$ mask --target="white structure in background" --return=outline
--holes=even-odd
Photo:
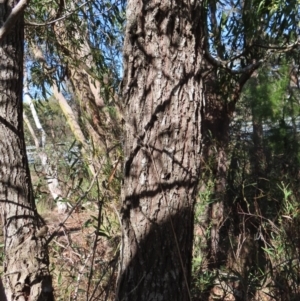
[[[24,100],[29,106],[31,110],[32,115],[40,135],[40,139],[36,139],[36,137],[33,137],[35,141],[36,145],[36,150],[37,154],[40,158],[44,173],[45,173],[47,182],[48,188],[53,198],[57,202],[58,212],[61,213],[65,213],[68,209],[67,203],[62,201],[62,192],[58,181],[57,174],[57,170],[53,170],[48,157],[45,151],[46,135],[44,130],[40,122],[31,97],[29,93],[26,79],[25,75],[24,90]],[[31,157],[28,156],[28,160],[30,163],[29,159],[34,160],[32,149],[31,146]],[[26,123],[26,118],[24,118],[24,119]],[[30,133],[33,135],[35,133]],[[27,126],[30,127],[30,125]]]

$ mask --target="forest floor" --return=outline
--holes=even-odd
[[[113,300],[116,280],[118,255],[119,253],[119,236],[112,234],[113,231],[106,230],[103,224],[99,229],[96,219],[97,214],[96,208],[90,208],[74,210],[72,213],[59,214],[56,209],[41,213],[49,229],[48,238],[53,232],[57,232],[49,245],[50,267],[53,278],[53,283],[56,294],[56,301],[73,300]]]
[[[53,284],[55,292],[56,301],[72,301],[114,300],[114,296],[117,274],[117,266],[119,257],[120,237],[119,232],[113,233],[113,227],[109,228],[105,223],[99,228],[96,221],[97,211],[97,207],[92,205],[88,208],[75,210],[71,213],[59,214],[56,208],[45,208],[45,206],[38,206],[39,212],[48,226],[48,239],[54,232],[56,233],[49,245],[50,271],[53,277]],[[217,281],[210,291],[204,294],[200,291],[193,296],[194,301],[203,300],[205,294],[206,300],[213,301],[217,300],[230,301],[234,301],[241,300],[238,295],[234,296],[241,288],[239,283],[230,283],[222,281]],[[268,292],[262,290],[256,293],[255,298],[250,300],[269,301],[274,300],[268,296]],[[4,246],[2,233],[0,233],[0,248]],[[196,227],[195,235],[199,234]],[[2,260],[5,254],[2,251]]]

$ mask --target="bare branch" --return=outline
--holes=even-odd
[[[223,58],[224,56],[224,52],[222,48],[222,44],[220,30],[217,19],[216,14],[217,10],[217,6],[215,1],[209,1],[209,5],[211,14],[211,21],[213,33],[216,41],[216,46],[219,57]]]
[[[300,45],[300,38],[298,38],[294,43],[284,46],[269,45],[253,44],[253,46],[270,50],[277,50],[279,52],[287,52],[294,49]]]
[[[242,53],[228,60],[222,60],[219,56],[215,57],[211,54],[207,46],[206,47],[205,52],[205,56],[207,59],[213,66],[221,68],[225,70],[231,74],[241,74],[249,72],[249,71],[257,69],[260,65],[266,61],[271,54],[280,53],[285,53],[294,49],[300,46],[300,39],[296,39],[298,40],[293,43],[285,46],[267,45],[252,44],[251,47],[258,47],[263,48],[267,50],[265,55],[259,60],[255,60],[254,62],[243,68],[235,69],[233,69],[229,67],[229,63],[230,63],[238,59],[244,55],[245,51]],[[208,45],[207,41],[205,45]]]
[[[228,66],[228,64],[236,59],[236,57],[232,59],[225,61],[218,58],[213,57],[210,53],[209,50],[206,50],[205,55],[207,59],[213,66],[218,67],[224,69],[230,73],[231,74],[240,74],[251,71],[251,70],[256,69],[266,60],[266,58],[256,61],[255,61],[251,64],[243,68],[237,69],[233,69]]]
[[[6,35],[13,26],[19,17],[24,11],[29,2],[29,0],[20,0],[17,5],[13,8],[10,14],[3,25],[0,29],[0,43]]]

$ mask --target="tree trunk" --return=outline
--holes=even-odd
[[[97,148],[96,152],[103,155],[108,153],[109,145],[107,137],[106,121],[106,117],[103,111],[104,101],[100,94],[100,84],[97,79],[91,77],[90,73],[93,65],[92,51],[86,38],[81,37],[79,28],[74,38],[79,41],[80,40],[84,42],[79,49],[78,46],[74,47],[66,43],[68,34],[65,22],[64,21],[55,23],[54,30],[56,37],[57,45],[64,54],[65,58],[68,62],[68,75],[78,101],[79,108],[84,119],[84,125],[85,129],[93,143]],[[101,170],[102,163],[99,162],[97,168]],[[98,158],[94,158],[95,164]]]
[[[248,270],[254,271],[254,269],[259,269],[260,271],[266,268],[266,255],[263,249],[268,241],[269,240],[268,235],[264,235],[264,228],[261,224],[261,216],[268,216],[270,211],[269,206],[268,194],[269,186],[269,181],[265,180],[268,179],[266,154],[264,144],[263,121],[261,116],[257,116],[257,112],[252,107],[253,142],[253,151],[251,155],[253,177],[256,184],[255,193],[253,199],[253,209],[255,216],[248,220],[248,230],[251,236],[250,243],[252,243],[252,249],[250,249],[251,253],[248,257],[248,263],[249,265]],[[252,242],[252,238],[258,235],[261,230],[265,238],[264,240],[260,239],[256,239]]]
[[[42,223],[38,218],[35,207],[26,153],[23,129],[22,114],[22,92],[24,28],[23,18],[22,17],[14,24],[10,32],[0,43],[0,55],[1,61],[0,84],[0,194],[2,219],[4,226],[5,248],[5,257],[3,279],[6,295],[8,301],[16,300],[20,301],[53,300],[53,294],[52,283],[48,268],[48,255],[44,237],[35,237],[37,229]],[[0,4],[0,27],[9,14],[16,1],[5,1],[5,5]]]
[[[94,161],[91,155],[91,151],[83,132],[73,110],[66,99],[63,94],[59,89],[54,80],[52,86],[53,94],[57,101],[67,121],[74,136],[77,141],[81,146],[81,152],[84,158],[88,164],[90,171],[94,177],[96,173],[93,163]],[[32,51],[37,61],[41,63],[43,67],[43,71],[46,73],[50,66],[47,66],[46,60],[41,50],[37,45],[32,45]]]
[[[202,36],[201,1],[184,1],[164,0],[157,3],[153,1],[145,2],[138,0],[129,0],[127,8],[127,23],[124,47],[124,73],[123,92],[125,108],[125,151],[122,219],[123,233],[120,268],[118,281],[117,300],[190,300],[189,290],[191,267],[193,230],[193,209],[200,175],[201,125],[203,102],[203,89],[201,72],[202,50]]]
[[[204,177],[202,181],[209,180],[214,180],[214,185],[211,199],[213,202],[208,205],[207,228],[210,232],[209,240],[207,248],[208,269],[218,268],[225,263],[227,251],[224,242],[228,235],[221,235],[221,230],[224,224],[225,214],[224,210],[227,205],[226,196],[227,175],[228,165],[227,151],[229,140],[229,128],[234,108],[233,95],[224,93],[224,88],[220,83],[223,78],[219,79],[215,70],[206,77],[204,82],[206,103],[204,119],[202,125],[204,145],[203,153],[204,169],[208,168],[204,165],[208,165],[209,173],[206,180]]]
[[[67,203],[63,201],[62,197],[63,195],[62,190],[59,184],[57,170],[54,166],[49,159],[48,155],[45,151],[46,141],[46,134],[43,128],[31,97],[28,92],[27,81],[25,81],[26,83],[24,86],[24,93],[26,98],[26,102],[28,103],[37,129],[41,134],[40,141],[36,145],[36,150],[41,161],[45,178],[46,178],[49,191],[54,201],[56,201],[58,213],[66,213],[68,209]],[[30,124],[28,120],[27,125]]]
[[[265,165],[266,167],[265,154],[263,144],[263,122],[260,117],[255,116],[255,112],[252,112],[253,135],[253,151],[252,155],[253,163],[253,170],[257,184],[257,193],[256,197],[260,197],[260,195],[262,191],[259,192],[262,180],[260,179],[265,176]]]
[[[52,86],[54,96],[58,102],[59,105],[65,117],[76,140],[81,146],[81,152],[85,161],[88,165],[91,173],[95,177],[96,173],[93,163],[94,162],[93,157],[91,154],[91,152],[90,148],[87,143],[86,139],[80,126],[76,119],[75,114],[73,110],[64,96],[58,89],[57,85],[54,82]]]
[[[208,264],[209,268],[214,269],[226,264],[229,244],[228,243],[228,221],[226,221],[228,214],[231,210],[228,200],[227,189],[228,163],[228,148],[230,140],[230,124],[235,110],[235,106],[240,97],[243,86],[250,77],[254,70],[252,69],[239,75],[235,76],[224,71],[215,68],[204,78],[204,90],[206,102],[204,118],[202,125],[203,138],[204,142],[203,155],[203,161],[210,165],[209,166],[214,183],[214,191],[212,197],[213,202],[209,206],[209,212],[207,225],[210,229],[210,241],[208,247]],[[206,65],[210,63],[205,62]]]

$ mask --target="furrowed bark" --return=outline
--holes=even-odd
[[[116,300],[190,300],[189,288],[192,252],[193,228],[193,210],[200,173],[201,131],[201,123],[203,104],[203,83],[201,75],[202,50],[201,1],[196,2],[167,0],[146,2],[139,0],[129,0],[127,10],[127,23],[124,47],[124,65],[123,96],[125,115],[125,150],[122,220],[123,234],[117,296]]]
[[[6,295],[8,301],[23,301],[28,300],[32,301],[53,300],[53,294],[52,283],[48,268],[49,263],[47,249],[44,238],[36,238],[35,235],[38,228],[42,226],[42,222],[39,218],[35,208],[30,175],[27,161],[22,120],[22,90],[23,68],[23,45],[24,41],[23,30],[23,17],[20,17],[11,29],[10,34],[5,36],[0,42],[0,59],[1,63],[0,76],[0,198],[2,221],[4,226],[5,250],[4,272],[2,276]],[[2,1],[0,5],[0,28],[18,1],[5,1],[5,6]]]

